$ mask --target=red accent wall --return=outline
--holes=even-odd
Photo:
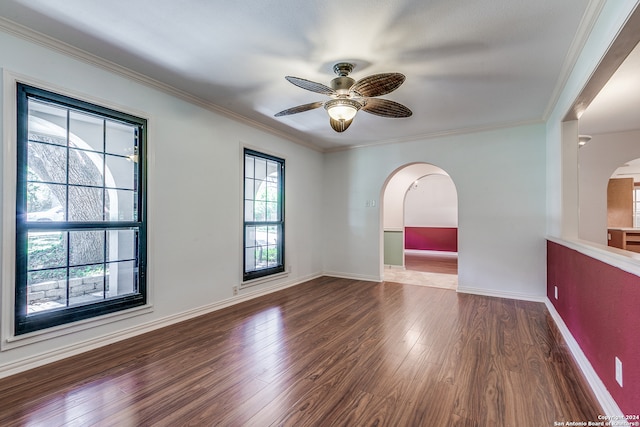
[[[429,250],[453,252],[457,252],[458,228],[430,227],[405,227],[405,249]]]
[[[602,381],[622,411],[627,415],[640,415],[640,277],[624,271],[574,250],[553,242],[547,242],[547,295]],[[619,386],[615,379],[615,356],[623,362],[623,387]],[[554,295],[554,286],[558,286],[558,301]]]

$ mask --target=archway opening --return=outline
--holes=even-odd
[[[424,163],[414,163],[399,168],[388,177],[382,192],[382,213],[383,253],[381,263],[383,267],[382,278],[387,281],[452,289],[457,289],[458,253],[458,204],[456,187],[448,173],[435,165]]]

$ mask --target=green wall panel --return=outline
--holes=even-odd
[[[404,246],[403,241],[403,231],[384,231],[384,264],[386,265],[403,266],[403,250]]]

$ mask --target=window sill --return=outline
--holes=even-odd
[[[244,289],[255,286],[265,283],[270,282],[284,278],[288,277],[290,273],[289,269],[285,271],[267,276],[254,279],[245,281],[240,284],[240,289]]]
[[[7,333],[0,344],[0,351],[4,351],[56,338],[62,336],[97,327],[152,312],[154,307],[150,304],[122,311],[58,326],[16,336],[12,333]]]

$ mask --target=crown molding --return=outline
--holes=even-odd
[[[333,148],[324,150],[325,153],[337,152],[358,149],[375,147],[387,145],[392,145],[446,137],[453,136],[465,135],[517,127],[542,124],[546,121],[542,119],[536,119],[534,120],[529,120],[513,122],[509,122],[488,126],[482,126],[458,129],[415,135],[403,138],[390,139],[368,144],[353,145]]]
[[[578,28],[567,53],[559,74],[556,84],[543,115],[543,120],[547,121],[550,117],[573,70],[581,53],[607,0],[590,0],[579,24]]]
[[[235,121],[282,138],[315,151],[324,152],[318,146],[271,127],[245,117],[191,94],[110,61],[61,41],[14,22],[0,16],[0,29],[10,34],[73,58],[108,71],[126,78],[135,82],[160,91],[164,93]]]

